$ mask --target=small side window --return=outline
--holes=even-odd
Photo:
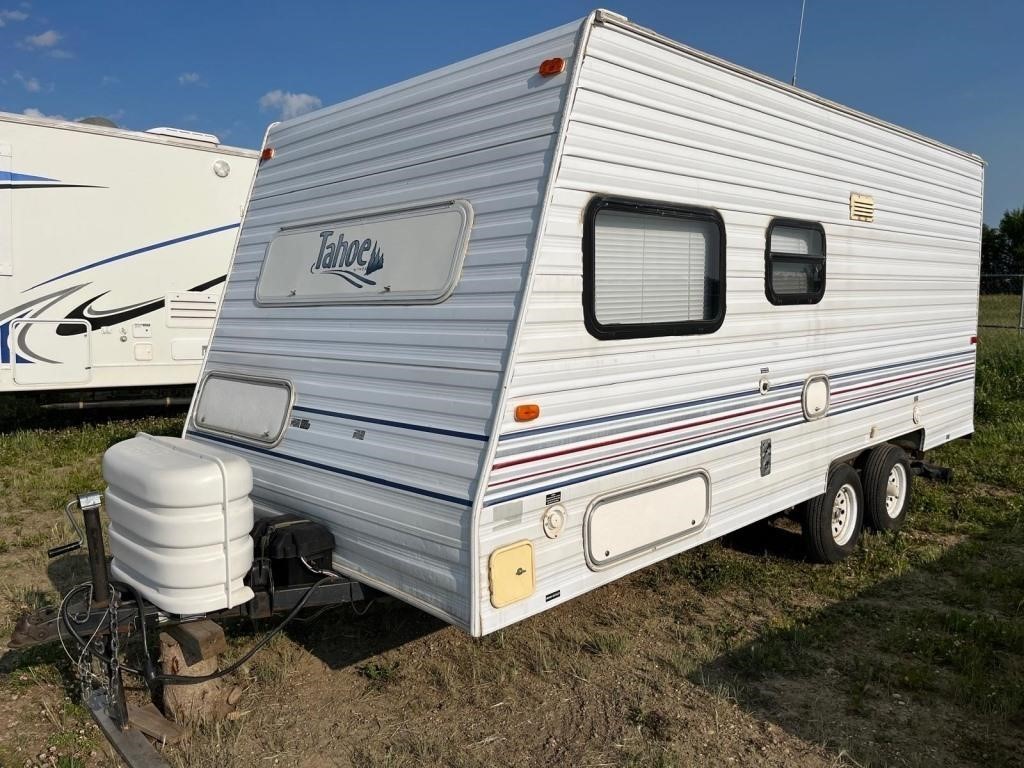
[[[725,229],[721,218],[714,210],[599,196],[587,208],[584,227],[583,301],[586,329],[598,340],[711,333],[721,327],[725,312]]]
[[[774,305],[808,304],[818,303],[824,297],[826,272],[826,241],[824,229],[820,223],[775,218],[769,225],[766,236],[766,258],[765,289],[768,300]]]
[[[282,437],[288,422],[293,399],[292,386],[287,380],[264,379],[225,373],[210,373],[204,378],[197,395],[192,418],[193,426],[197,431],[218,433],[266,445],[276,445]]]

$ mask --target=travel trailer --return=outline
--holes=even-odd
[[[866,523],[881,530],[902,525],[922,452],[972,432],[983,163],[979,158],[676,43],[611,12],[599,11],[578,22],[271,128],[226,285],[224,299],[182,438],[139,436],[109,448],[104,459],[113,577],[169,616],[294,609],[292,574],[305,574],[304,602],[332,571],[349,580],[342,597],[373,589],[396,596],[475,635],[484,635],[721,535],[789,510],[802,522],[810,558],[831,563],[851,553]],[[287,514],[283,544],[264,526]]]
[[[167,128],[138,132],[101,125],[0,114],[0,249],[0,392],[194,384],[214,321],[226,272],[257,162],[255,151],[222,146],[214,135]]]

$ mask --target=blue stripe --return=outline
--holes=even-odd
[[[964,356],[972,355],[974,351],[964,351],[962,352],[952,353],[900,363],[896,363],[855,371],[841,373],[831,376],[830,379],[834,380],[846,378],[854,376],[913,365]]]
[[[26,182],[33,181],[58,182],[58,180],[56,179],[28,174],[23,174],[14,172],[0,171],[0,181],[13,182],[22,181]]]
[[[713,397],[615,414],[514,432],[506,433],[500,436],[501,441],[508,441],[574,428],[612,422],[676,410],[681,410],[697,406],[753,396],[760,393],[756,390],[746,390]],[[831,375],[830,380],[836,380],[891,369],[962,356],[972,355],[974,351],[963,351],[903,362]],[[772,386],[770,393],[803,386],[804,380],[796,381]]]
[[[612,422],[635,417],[649,415],[735,399],[749,397],[758,393],[757,389],[738,392],[674,404],[621,413],[532,429],[502,434],[500,440],[504,442],[572,428]]]
[[[473,503],[469,500],[361,473],[281,453],[268,449],[248,445],[224,438],[196,432],[188,429],[188,434],[200,439],[222,443],[234,447],[322,470],[402,491],[468,507]]]
[[[453,430],[399,422],[340,412],[335,412],[304,406],[295,405],[293,410],[353,421],[375,424],[403,429],[418,431],[480,441],[487,441],[487,436]]]
[[[119,260],[172,245],[237,228],[241,225],[237,222],[232,224],[222,226],[175,238],[109,257],[91,264],[85,265],[39,283],[25,290],[30,290],[66,277]]]
[[[708,444],[704,444],[666,455],[644,460],[610,470],[598,471],[579,478],[557,480],[546,485],[493,498],[485,498],[484,505],[489,506],[515,500],[539,493],[576,484],[683,456],[771,433],[807,422],[802,417],[796,420],[780,424],[751,433],[747,433]],[[972,375],[919,390],[911,390],[906,393],[829,413],[829,416],[842,414],[910,396],[914,393],[922,393],[974,379]]]

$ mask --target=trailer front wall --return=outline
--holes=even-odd
[[[191,424],[187,436],[228,445],[252,462],[257,513],[296,512],[326,524],[336,536],[334,566],[467,629],[470,621],[470,521],[530,251],[535,240],[544,191],[567,88],[565,78],[541,78],[538,65],[550,57],[572,58],[579,24],[573,24],[398,85],[277,126],[267,136],[275,156],[260,168],[204,372],[289,381],[295,394],[290,423],[278,445],[262,447],[244,439],[202,433]],[[438,303],[415,305],[383,301],[285,306],[259,306],[254,295],[270,242],[283,228],[305,223],[336,222],[357,211],[396,209],[448,200],[468,200],[474,219],[464,264],[453,293]],[[382,243],[385,260],[401,257]]]
[[[979,160],[825,104],[616,24],[597,25],[589,38],[534,272],[500,421],[500,437],[479,522],[480,631],[489,632],[673,554],[822,493],[830,461],[885,440],[923,428],[925,448],[972,432],[974,349],[983,167]],[[581,300],[583,212],[594,195],[610,195],[713,209],[723,218],[726,232],[727,308],[722,328],[710,334],[599,341],[586,331]],[[710,480],[710,515],[680,522],[691,529],[642,554],[603,567],[587,562],[585,520],[608,494],[647,483],[661,494],[659,478],[688,477],[700,472]],[[827,274],[824,298],[816,305],[774,306],[765,292],[765,241],[768,224],[776,216],[819,222],[827,234]],[[489,554],[516,541],[532,542],[537,581],[531,597],[499,609],[492,606],[487,589]],[[824,420],[806,421],[801,404],[802,386],[815,373],[831,378],[831,410]],[[877,210],[873,224],[850,220],[850,193],[873,195]],[[565,508],[565,526],[555,539],[545,536],[541,516],[555,504]],[[539,404],[541,418],[525,426],[512,418],[516,404]],[[623,502],[622,510],[640,527],[651,510]],[[770,473],[762,477],[762,442],[772,440]]]

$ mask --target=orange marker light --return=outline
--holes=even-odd
[[[543,77],[548,77],[560,74],[565,70],[565,60],[562,58],[551,58],[542,62],[539,67],[539,74]]]
[[[516,406],[514,414],[516,421],[522,422],[535,420],[540,414],[540,406],[536,404],[524,404]]]
[[[268,147],[263,148],[260,158],[260,162],[268,161],[274,157],[275,151],[273,147]]]

